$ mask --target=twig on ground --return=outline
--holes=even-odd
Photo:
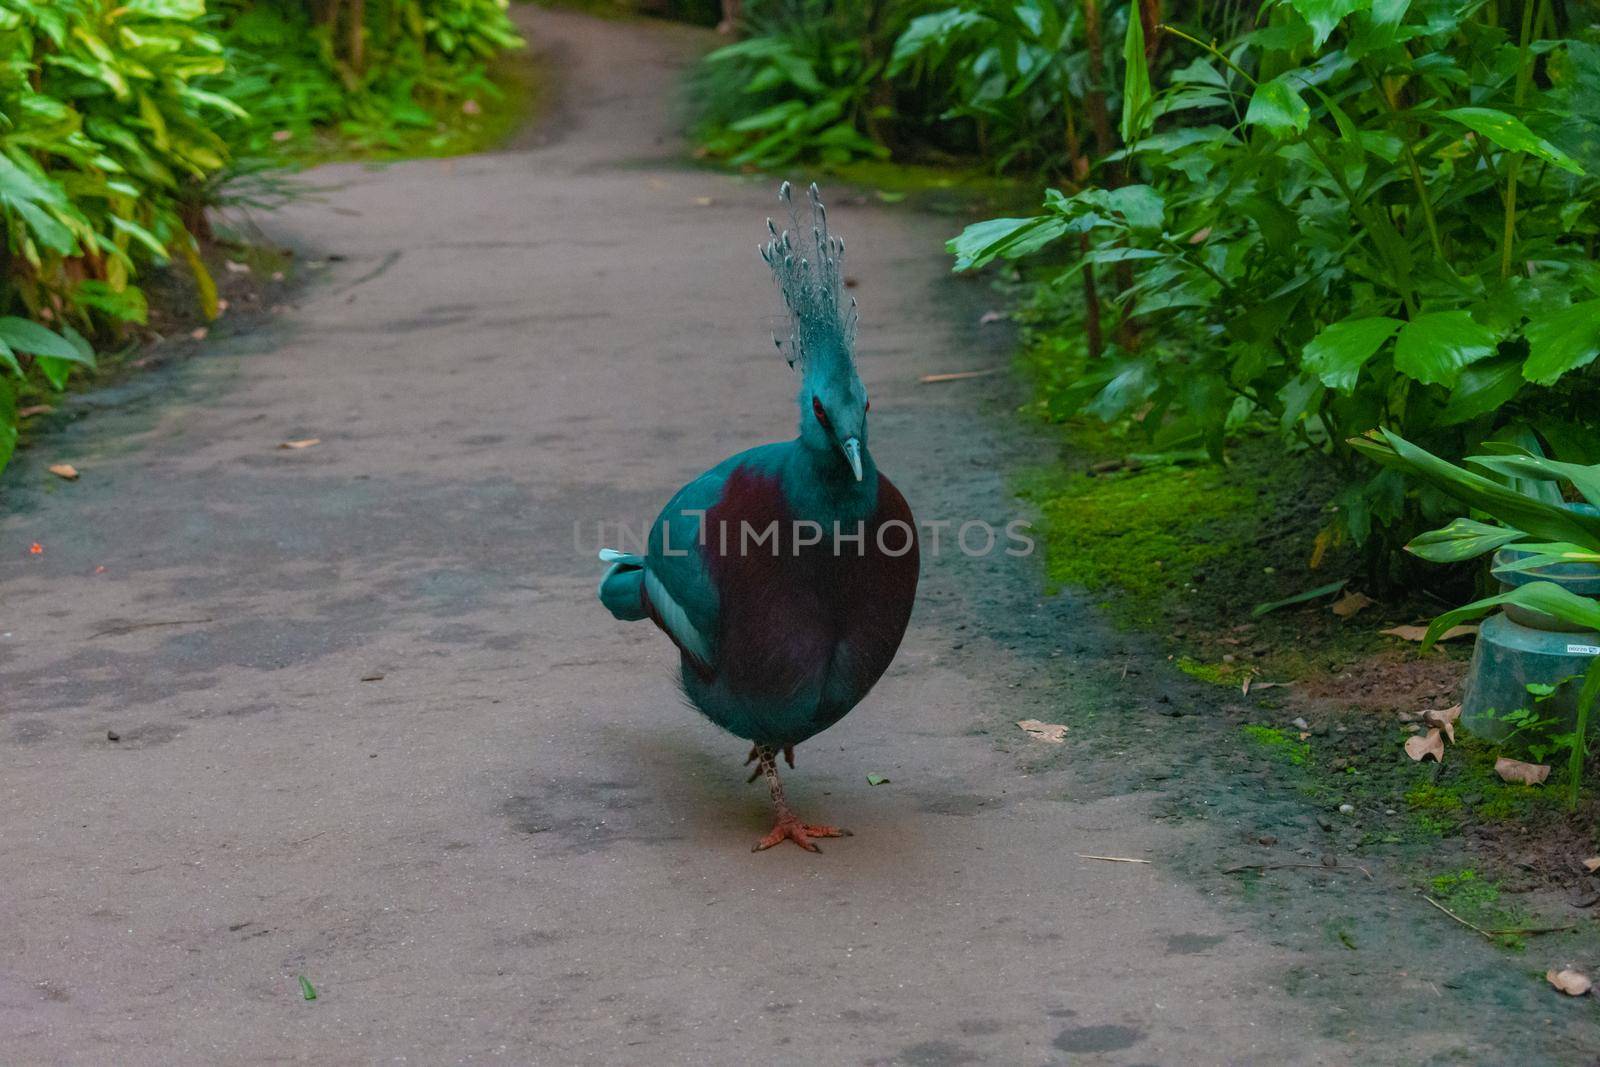
[[[1085,854],[1074,854],[1079,858],[1112,862],[1116,862],[1142,864],[1151,864],[1152,860],[1136,858]]]
[[[1367,879],[1371,880],[1372,874],[1368,869],[1360,865],[1336,865],[1305,863],[1272,863],[1268,864],[1244,864],[1225,869],[1220,873],[1231,874],[1249,870],[1256,870],[1260,871],[1295,868],[1314,869],[1325,871],[1359,870]]]
[[[918,381],[924,384],[929,384],[971,379],[988,376],[998,372],[996,368],[990,368],[981,370],[945,373],[935,373],[922,375]]]
[[[1423,895],[1423,899],[1448,916],[1490,940],[1495,940],[1501,937],[1531,935],[1567,931],[1575,928],[1573,924],[1551,927],[1534,927],[1497,930],[1485,930],[1457,914],[1427,895]]]
[[[91,634],[90,639],[111,635],[121,635],[148,628],[208,623],[214,621],[211,617],[200,618],[169,620],[135,623],[110,627]]]

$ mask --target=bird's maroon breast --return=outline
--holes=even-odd
[[[915,593],[919,563],[915,524],[907,504],[889,480],[879,474],[877,509],[863,521],[839,523],[837,530],[796,521],[778,478],[741,468],[729,478],[722,500],[706,514],[706,554],[721,606],[716,672],[731,692],[780,701],[824,690],[840,716],[869,690],[891,661],[905,630]]]

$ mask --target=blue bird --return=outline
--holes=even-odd
[[[783,294],[791,335],[777,347],[800,376],[798,437],[757,447],[727,459],[680,489],[653,523],[643,556],[604,549],[599,557],[609,565],[598,587],[599,600],[620,621],[652,620],[681,651],[681,686],[690,703],[718,726],[754,744],[747,760],[767,781],[777,813],[776,827],[755,845],[757,852],[787,840],[816,852],[815,838],[850,835],[841,828],[803,823],[786,803],[776,764],[780,751],[793,767],[793,747],[834,724],[862,700],[891,663],[912,612],[919,571],[919,549],[915,519],[900,492],[878,471],[868,447],[867,414],[871,406],[854,366],[855,301],[844,294],[843,241],[831,235],[816,185],[809,187],[810,225],[803,230],[786,181],[778,194],[790,211],[791,227],[780,233],[770,218],[762,254]]]

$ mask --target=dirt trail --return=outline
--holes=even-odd
[[[1422,937],[1469,986],[1413,971],[1401,950],[1416,908],[1351,876],[1290,873],[1243,901],[1213,869],[1269,807],[1281,824],[1300,816],[1193,758],[1217,724],[1154,715],[1158,694],[1205,712],[1205,700],[1102,630],[1076,598],[1042,599],[1033,560],[943,553],[925,563],[923,594],[900,660],[861,709],[801,750],[788,792],[803,813],[856,831],[821,854],[748,851],[769,817],[763,789],[744,785],[741,748],[679,705],[666,641],[615,622],[593,601],[595,521],[645,523],[679,484],[733,451],[792,432],[792,382],[766,339],[777,301],[755,252],[772,185],[685,169],[668,114],[678,71],[708,40],[692,30],[518,10],[561,77],[557,113],[513,152],[384,168],[326,167],[310,177],[327,190],[266,220],[270,234],[323,264],[292,310],[118,394],[89,394],[6,475],[0,534],[0,1056],[8,1063],[461,1062],[1218,1064],[1567,1062],[1594,1028],[1462,931],[1434,923]],[[977,322],[988,292],[945,273],[950,220],[850,199],[832,197],[863,310],[860,368],[873,398],[874,451],[924,519],[1009,521],[1005,468],[1023,460],[1003,377],[929,388],[917,376],[1004,361]],[[1359,952],[1329,941],[1307,900],[1352,916]],[[1011,723],[1031,717],[1074,724],[1068,746],[1030,742]],[[1214,820],[1157,818],[1185,798],[1192,812],[1217,795]],[[1089,740],[1112,720],[1137,756]],[[60,458],[84,471],[72,486],[42,476]],[[1148,858],[1148,865],[1083,860],[1078,853]]]

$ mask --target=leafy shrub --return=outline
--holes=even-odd
[[[692,90],[696,105],[695,134],[706,150],[737,165],[779,167],[803,158],[838,164],[860,158],[888,158],[883,126],[895,116],[891,90],[884,76],[894,39],[920,5],[916,0],[881,0],[868,4],[836,3],[831,0],[766,0],[746,4],[747,39],[714,51],[703,60]]]
[[[1119,309],[1143,334],[1175,339],[1174,343],[1123,345],[1080,369],[1081,408],[1107,420],[1136,414],[1165,444],[1200,440],[1219,456],[1227,433],[1248,422],[1269,421],[1298,446],[1330,454],[1352,480],[1339,502],[1343,530],[1358,540],[1409,517],[1404,482],[1394,469],[1371,476],[1344,444],[1347,435],[1382,425],[1456,453],[1510,424],[1528,424],[1554,436],[1600,423],[1600,270],[1594,255],[1600,224],[1600,48],[1581,39],[1538,38],[1555,24],[1528,4],[1509,27],[1482,4],[1457,8],[1435,0],[1295,0],[1262,9],[1260,25],[1221,48],[1169,27],[1198,53],[1152,90],[1140,20],[1128,24],[1121,130],[1129,146],[1105,161],[1143,181],[1068,195],[1052,190],[1040,216],[980,222],[951,243],[959,269],[1032,256],[1067,237],[1089,237],[1088,255],[1045,276],[1062,279],[1083,263],[1128,265],[1131,281]]]
[[[1512,545],[1528,555],[1495,568],[1496,576],[1536,570],[1554,564],[1600,564],[1600,515],[1564,506],[1560,486],[1567,485],[1593,508],[1600,508],[1600,464],[1588,465],[1553,460],[1513,444],[1494,445],[1492,453],[1465,459],[1484,474],[1444,461],[1389,430],[1377,430],[1350,444],[1387,468],[1403,470],[1490,519],[1458,518],[1447,527],[1420,535],[1406,548],[1429,562],[1452,563],[1479,557]],[[1509,604],[1551,615],[1583,631],[1600,630],[1600,604],[1551,581],[1535,580],[1442,614],[1429,625],[1423,645],[1426,650],[1453,626]],[[1578,697],[1575,727],[1560,743],[1568,752],[1567,802],[1570,809],[1577,806],[1581,777],[1589,752],[1589,722],[1600,700],[1600,656],[1596,656],[1586,671]]]
[[[507,14],[508,0],[356,0],[313,7],[298,0],[222,0],[218,5],[228,59],[225,92],[248,112],[251,120],[232,131],[242,157],[281,156],[283,138],[305,147],[314,131],[333,127],[359,144],[399,146],[407,131],[433,130],[443,107],[473,98],[498,99],[499,91],[487,77],[486,62],[498,52],[523,46]]]
[[[0,467],[14,447],[16,384],[30,369],[59,389],[72,366],[94,364],[89,339],[145,319],[145,300],[134,279],[142,268],[178,254],[204,275],[184,219],[195,210],[200,184],[223,166],[225,147],[210,126],[220,115],[238,114],[237,105],[196,83],[223,70],[221,45],[193,22],[203,14],[203,0],[0,0],[0,218],[6,230],[0,268]]]
[[[1099,155],[1111,151],[1103,17],[1098,0],[1076,3],[1048,0],[997,3],[993,0],[967,0],[962,4],[915,18],[896,42],[888,76],[925,86],[944,98],[943,119],[967,119],[973,124],[979,148],[1001,169],[1021,164],[1067,173],[1076,164],[1079,178],[1086,172],[1085,150],[1090,141]],[[1120,6],[1110,13],[1118,24],[1126,20],[1129,8]]]
[[[206,234],[204,207],[216,199],[218,183],[239,173],[231,157],[242,152],[281,157],[276,133],[353,122],[365,130],[391,131],[396,124],[434,125],[429,107],[476,94],[493,95],[483,64],[494,52],[521,44],[506,14],[508,0],[356,0],[325,5],[320,24],[298,0],[227,0],[209,15],[203,0],[0,0],[0,223],[6,231],[0,253],[0,470],[15,448],[18,387],[26,380],[42,388],[62,389],[73,366],[94,366],[94,342],[115,339],[127,325],[145,323],[148,305],[136,279],[177,256],[195,273],[205,314],[216,315],[216,289],[199,256],[195,236]]]

